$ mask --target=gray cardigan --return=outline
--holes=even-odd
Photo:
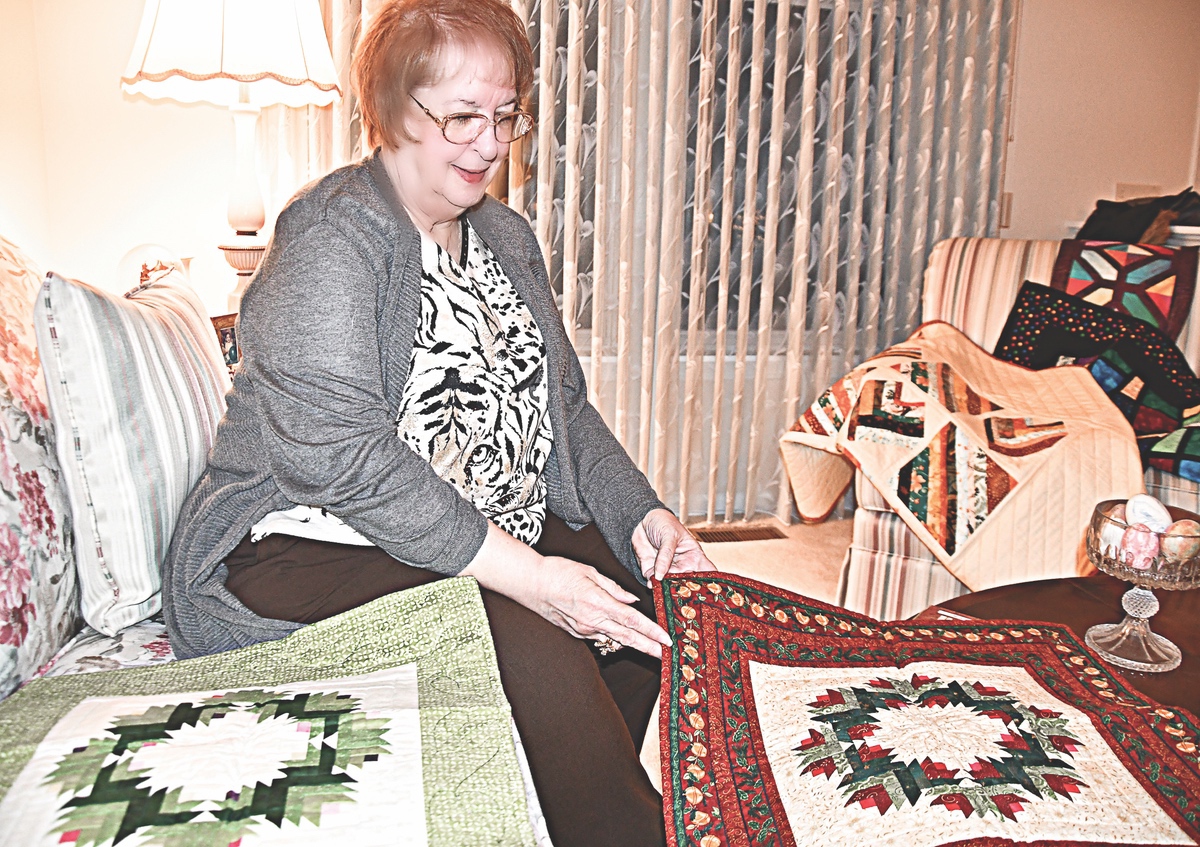
[[[488,527],[484,516],[396,436],[395,420],[406,381],[420,309],[420,236],[396,199],[377,154],[307,186],[282,212],[262,264],[242,301],[237,333],[243,357],[206,468],[184,504],[163,570],[163,607],[175,654],[183,659],[282,637],[300,625],[256,616],[226,589],[224,559],[263,515],[299,504],[323,506],[398,560],[451,576],[463,569],[480,549]],[[490,247],[531,312],[545,340],[553,446],[545,471],[549,510],[573,525],[594,522],[623,564],[640,578],[630,536],[642,517],[663,505],[587,399],[583,372],[563,328],[538,243],[525,219],[488,197],[467,214],[472,225]]]

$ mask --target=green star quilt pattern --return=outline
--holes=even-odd
[[[0,706],[0,845],[76,845],[80,847],[173,847],[277,845],[533,845],[535,838],[507,702],[502,691],[484,609],[474,579],[448,579],[393,595],[303,629],[284,639],[222,654],[147,668],[35,680]]]

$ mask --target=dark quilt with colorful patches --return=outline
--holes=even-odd
[[[767,845],[1089,844],[1195,844],[1200,837],[1200,767],[1195,716],[1146,700],[1113,674],[1065,627],[1025,622],[884,623],[743,578],[721,575],[710,579],[668,578],[656,590],[659,618],[674,642],[664,662],[660,718],[664,803],[669,845]]]
[[[1200,382],[1178,349],[1166,336],[1141,321],[1030,282],[1023,285],[996,349],[996,357],[1037,369],[1072,363],[1085,366],[1133,427],[1144,464],[1200,482],[1200,436],[1193,428],[1200,424]]]
[[[1151,467],[1172,472],[1193,481],[1200,481],[1200,428],[1193,424],[1176,430],[1161,438],[1154,440],[1145,450],[1145,461]]]
[[[993,353],[996,358],[1036,370],[1058,366],[1062,359],[1075,360],[1099,355],[1109,349],[1117,350],[1130,361],[1155,363],[1163,382],[1184,391],[1194,383],[1195,377],[1183,356],[1170,338],[1145,322],[1035,283],[1027,281],[1021,288]]]
[[[1197,247],[1175,248],[1157,245],[1078,240],[1063,240],[1051,278],[1051,287],[1096,305],[1120,312],[1158,328],[1172,339],[1177,339],[1190,311],[1197,271]]]

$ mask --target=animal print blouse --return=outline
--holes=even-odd
[[[530,545],[540,538],[546,513],[546,489],[542,474],[552,446],[544,341],[529,310],[519,296],[492,252],[463,218],[463,252],[458,261],[422,232],[421,315],[413,347],[410,372],[396,420],[397,434],[442,477],[503,530]],[[345,544],[370,545],[369,541],[326,510],[306,505],[268,514],[251,528],[252,541],[277,533]]]
[[[458,262],[422,232],[422,309],[412,353],[410,372],[397,419],[397,433],[415,452],[426,458],[439,476],[449,482],[504,531],[529,544],[539,539],[546,512],[546,491],[542,473],[552,446],[544,342],[531,314],[518,295],[493,253],[463,218],[463,253]]]

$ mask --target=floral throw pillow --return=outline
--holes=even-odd
[[[0,699],[7,695],[45,663],[74,635],[78,628],[77,601],[72,528],[53,443],[54,433],[47,408],[45,389],[32,326],[32,310],[41,279],[27,257],[12,244],[0,236]]]

